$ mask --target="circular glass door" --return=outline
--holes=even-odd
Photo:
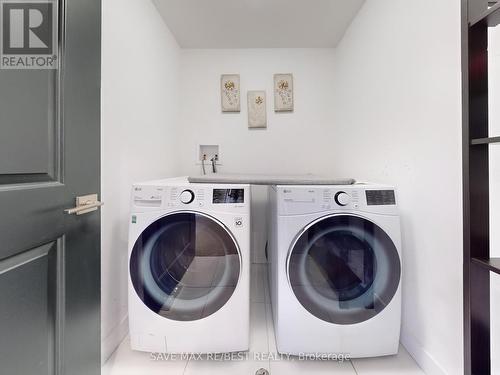
[[[288,258],[288,276],[291,287],[295,295],[304,308],[319,319],[336,324],[355,324],[370,319],[382,311],[389,303],[398,289],[401,272],[401,264],[396,247],[387,234],[373,222],[361,217],[350,215],[333,215],[318,220],[307,226],[292,245]]]
[[[146,228],[137,240],[132,250],[130,261],[130,273],[133,286],[138,295],[147,307],[156,313],[168,319],[183,321],[197,320],[208,316],[219,310],[231,297],[237,285],[240,273],[241,263],[240,254],[236,241],[222,223],[209,216],[192,212],[178,212],[162,217]]]

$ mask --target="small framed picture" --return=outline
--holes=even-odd
[[[240,112],[240,76],[237,74],[225,74],[221,76],[221,104],[222,112]]]
[[[247,95],[248,107],[248,128],[267,128],[266,100],[266,91],[248,91]]]
[[[275,110],[276,112],[287,111],[294,111],[293,79],[293,74],[274,74],[274,96]]]

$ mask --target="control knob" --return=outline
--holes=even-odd
[[[341,191],[336,193],[335,198],[334,198],[336,203],[341,206],[346,206],[351,202],[351,198],[350,195],[345,192]]]
[[[194,201],[195,196],[192,190],[184,190],[180,195],[180,197],[179,198],[182,203],[187,204],[188,204]]]

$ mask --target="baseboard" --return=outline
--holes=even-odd
[[[126,315],[112,330],[107,336],[107,337],[102,340],[101,345],[101,365],[103,365],[109,358],[118,347],[128,333],[128,315]]]
[[[401,343],[421,368],[427,375],[448,375],[446,372],[432,356],[423,348],[419,342],[414,336],[407,332],[403,330],[401,334]]]

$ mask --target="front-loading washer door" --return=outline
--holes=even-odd
[[[323,217],[306,226],[292,245],[287,260],[288,279],[295,296],[304,308],[316,317],[330,323],[341,324],[355,324],[368,320],[382,311],[389,303],[397,291],[401,275],[401,264],[397,249],[390,237],[379,226],[362,217],[342,214]]]
[[[194,212],[175,212],[162,217],[147,227],[138,238],[132,250],[130,260],[130,276],[135,291],[147,307],[157,314],[166,318],[179,321],[189,321],[201,319],[218,311],[231,297],[237,285],[241,270],[241,256],[236,240],[222,223],[210,216]]]

